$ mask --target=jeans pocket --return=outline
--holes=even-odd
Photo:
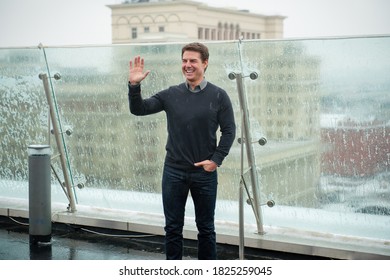
[[[211,171],[206,170],[203,166],[202,170],[206,173],[214,173],[217,169],[217,168]]]

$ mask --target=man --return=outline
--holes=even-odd
[[[173,86],[161,91],[149,98],[143,99],[141,95],[141,81],[147,77],[150,71],[144,71],[144,59],[137,56],[130,62],[129,81],[129,105],[131,113],[135,115],[146,115],[165,111],[167,118],[168,136],[162,182],[162,194],[165,219],[165,250],[167,259],[182,259],[183,247],[183,231],[186,201],[190,191],[194,203],[195,213],[195,219],[198,231],[198,259],[216,259],[216,237],[214,223],[214,218],[217,190],[217,168],[228,154],[235,137],[235,121],[231,102],[227,94],[224,90],[205,80],[204,75],[208,65],[209,54],[208,49],[205,45],[198,43],[189,43],[182,48],[182,72],[186,80],[181,84]],[[221,136],[217,146],[216,132],[220,126]]]

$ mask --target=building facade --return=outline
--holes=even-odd
[[[134,1],[125,1],[121,4],[107,5],[112,11],[112,43],[168,42],[172,41],[219,40],[256,39],[277,39],[283,37],[283,22],[285,17],[277,15],[271,16],[252,13],[246,10],[240,10],[228,8],[218,8],[194,1],[177,0]]]
[[[326,126],[322,127],[321,132],[322,142],[327,143],[326,148],[322,155],[322,164],[321,169],[324,174],[337,174],[338,176],[359,178],[364,177],[369,177],[382,172],[388,172],[390,164],[390,148],[389,144],[390,134],[390,126],[388,122],[376,120],[369,122],[358,122],[349,118],[344,116],[344,118],[336,121],[334,117],[335,123],[331,126]]]

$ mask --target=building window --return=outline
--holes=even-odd
[[[230,40],[233,40],[234,38],[235,33],[234,28],[235,28],[233,24],[230,24],[229,37]]]
[[[228,28],[229,28],[227,23],[224,24],[224,29],[223,40],[228,40],[229,38],[228,34],[229,36]]]
[[[159,32],[163,33],[164,31],[165,33],[165,27],[163,26],[159,26]]]
[[[198,39],[203,39],[203,29],[204,28],[200,27],[198,29]]]
[[[205,39],[208,40],[210,39],[210,29],[209,28],[205,28]]]
[[[144,33],[149,33],[150,32],[150,28],[148,27],[144,27]]]
[[[131,37],[132,39],[136,39],[137,37],[137,28],[135,27],[134,26],[131,30]]]
[[[241,31],[237,30],[235,32],[235,39],[239,39],[240,37],[240,32]]]
[[[216,31],[217,30],[213,29],[211,31],[211,40],[216,40]]]
[[[239,39],[240,37],[240,28],[239,24],[236,24],[235,29],[235,39]]]

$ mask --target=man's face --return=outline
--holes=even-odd
[[[183,53],[182,60],[182,71],[184,75],[189,82],[192,82],[197,84],[201,82],[204,76],[204,73],[206,68],[208,64],[207,60],[203,62],[202,61],[200,57],[200,53],[192,51],[186,51]]]

